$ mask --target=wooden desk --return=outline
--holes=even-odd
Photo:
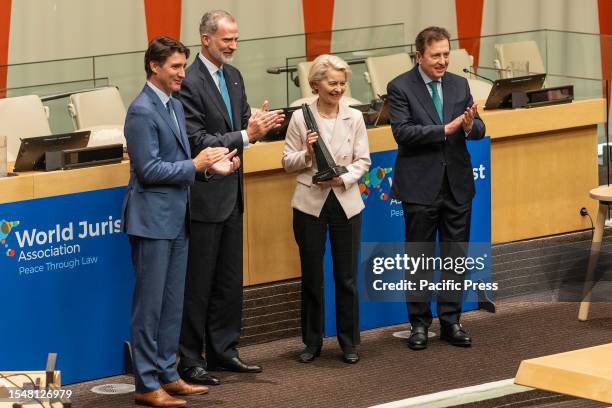
[[[13,177],[0,178],[0,204],[19,201],[69,194],[126,186],[129,179],[129,162],[125,160],[120,163],[64,171],[34,172],[21,173],[17,176]],[[9,167],[13,167],[12,162]]]
[[[528,109],[480,112],[487,126],[487,134],[491,136],[492,236],[494,244],[570,232],[590,228],[589,221],[579,215],[579,209],[584,206],[594,215],[598,204],[588,196],[589,190],[597,186],[597,124],[605,122],[605,100],[593,99],[568,104]],[[285,174],[281,167],[283,142],[259,143],[246,150],[244,158],[245,186],[244,283],[251,285],[300,277],[299,259],[292,229],[292,210],[290,204],[295,184],[295,174]],[[66,171],[43,173],[31,173],[15,177],[0,179],[0,203],[116,187],[126,185],[129,177],[129,164],[125,161],[119,164]],[[387,126],[368,130],[371,152],[390,150],[397,148],[390,130]]]
[[[592,215],[596,214],[597,203],[589,197],[589,191],[599,185],[597,157],[597,124],[605,122],[605,102],[602,98],[531,109],[508,110],[486,112],[482,115],[487,127],[487,132],[492,138],[491,158],[492,196],[492,236],[494,244],[564,233],[590,228],[590,220],[579,215],[580,207],[586,207]]]

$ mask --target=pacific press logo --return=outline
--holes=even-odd
[[[4,254],[9,257],[15,256],[15,250],[9,247],[8,242],[7,244],[7,239],[13,229],[19,225],[21,221],[9,221],[2,219],[0,222],[0,244],[2,245]]]

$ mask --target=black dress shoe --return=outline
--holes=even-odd
[[[228,360],[218,361],[214,365],[208,364],[208,368],[212,371],[229,371],[241,373],[259,373],[263,371],[261,366],[257,365],[250,365],[244,362],[238,357],[234,357]]]
[[[460,347],[471,347],[471,338],[468,333],[464,330],[460,324],[453,324],[451,325],[446,325],[441,327],[441,333],[440,338],[445,341],[446,341],[452,345]]]
[[[216,377],[207,372],[203,367],[196,366],[192,367],[179,367],[178,371],[181,378],[188,383],[195,384],[209,385],[213,386],[220,385],[220,380]]]
[[[314,361],[316,357],[320,356],[321,352],[321,347],[319,346],[306,346],[306,347],[300,355],[299,357],[299,361],[303,363],[308,363]]]
[[[350,364],[354,364],[358,362],[360,358],[359,355],[356,350],[352,349],[353,350],[343,350],[343,359],[345,363]]]
[[[423,326],[412,326],[410,334],[408,341],[408,347],[413,350],[422,350],[427,347],[428,337],[428,330]]]

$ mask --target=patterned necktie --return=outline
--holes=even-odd
[[[443,122],[443,108],[442,101],[438,92],[438,88],[437,85],[440,81],[432,81],[428,83],[432,93],[432,99],[436,110],[441,122]]]
[[[170,98],[166,104],[166,108],[169,115],[172,120],[172,122],[174,125],[174,129],[177,133],[179,136],[180,134],[178,123],[171,103],[171,99]]]
[[[219,89],[224,102],[226,106],[232,128],[233,130],[233,118],[231,104],[227,87],[226,82],[224,78],[224,74],[222,69],[219,69],[217,72],[219,79]]]

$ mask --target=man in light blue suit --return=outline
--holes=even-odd
[[[240,160],[223,147],[206,149],[192,159],[186,131],[184,112],[181,103],[170,96],[179,90],[184,76],[189,50],[181,43],[166,37],[158,37],[151,42],[145,56],[145,69],[147,73],[147,84],[128,109],[124,130],[130,158],[130,179],[123,206],[122,229],[129,235],[136,278],[131,319],[132,353],[136,387],[135,403],[158,407],[183,407],[187,402],[170,395],[204,394],[209,390],[205,386],[189,384],[180,379],[174,367],[180,334],[187,256],[189,225],[189,187],[194,181],[196,172],[216,173],[222,175],[230,174],[240,166]]]

